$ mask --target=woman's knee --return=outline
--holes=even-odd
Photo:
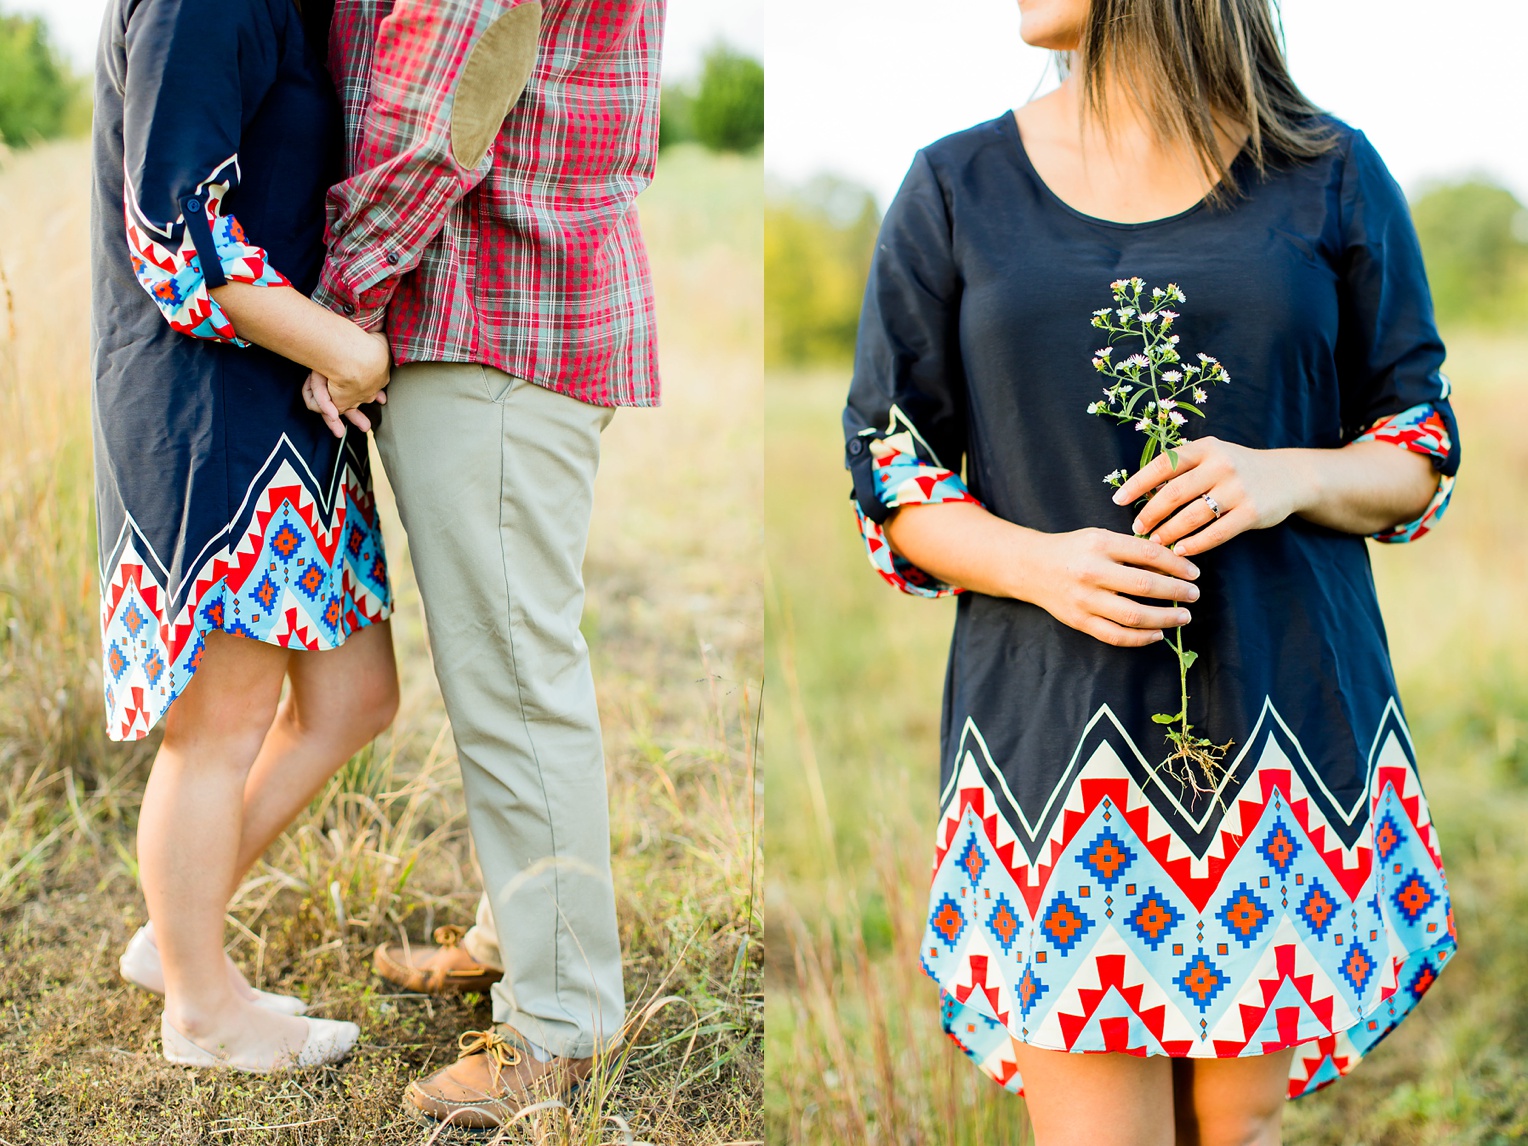
[[[286,650],[220,634],[212,634],[204,648],[200,665],[166,713],[164,724],[164,745],[171,750],[183,750],[204,758],[223,759],[249,767],[275,716],[286,668]]]
[[[351,750],[370,741],[392,724],[399,706],[399,687],[393,660],[389,657],[351,665],[348,672],[328,676],[320,683],[305,677],[283,706],[282,716],[298,736],[336,741]]]

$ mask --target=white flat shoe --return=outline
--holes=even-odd
[[[143,927],[134,933],[119,960],[119,972],[124,980],[160,996],[164,994],[161,956],[147,928]],[[296,1016],[306,1014],[306,1004],[300,998],[254,990],[253,1004],[273,1012]]]
[[[255,1061],[233,1055],[221,1055],[205,1049],[181,1033],[162,1015],[161,1030],[164,1058],[171,1063],[201,1068],[225,1069],[260,1074],[331,1064],[343,1059],[358,1041],[360,1030],[355,1023],[304,1017],[308,1030],[302,1047],[294,1054],[287,1054],[275,1062]]]

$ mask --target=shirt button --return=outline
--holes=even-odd
[[[848,446],[848,450],[851,456],[858,456],[863,453],[865,447],[863,443],[858,437],[851,440]]]
[[[354,305],[349,303],[343,303],[341,309],[347,315],[353,315],[356,309]]]
[[[201,206],[199,200],[195,198],[186,200],[185,205],[186,209],[191,213],[195,213],[199,212]]]
[[[386,256],[386,261],[391,265],[395,265],[398,263],[399,259],[398,255],[393,252],[388,252]]]

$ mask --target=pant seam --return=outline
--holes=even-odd
[[[514,599],[511,587],[506,540],[505,505],[504,496],[507,479],[507,430],[509,389],[499,404],[501,413],[500,447],[501,453],[499,518],[498,527],[506,606],[506,631],[519,713],[535,765],[552,849],[552,869],[554,913],[553,954],[554,993],[559,1009],[566,1013],[561,984],[561,933],[563,929],[561,904],[559,863],[560,851],[538,746],[527,714],[515,640]],[[495,913],[495,925],[497,930],[498,919]]]

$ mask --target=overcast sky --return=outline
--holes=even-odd
[[[898,184],[917,148],[953,131],[993,117],[1030,97],[1042,79],[1055,83],[1047,54],[1027,47],[1019,38],[1016,0],[964,0],[936,5],[925,0],[775,0],[768,53],[766,168],[793,181],[824,170],[855,178],[877,190],[883,205]],[[1524,52],[1528,50],[1528,5],[1521,0],[1385,0],[1285,0],[1282,4],[1290,61],[1295,79],[1313,100],[1365,131],[1408,192],[1428,179],[1486,172],[1528,201],[1528,130],[1523,125]]]
[[[764,50],[764,0],[668,0],[665,73],[670,78],[683,78],[696,72],[704,50],[719,39],[761,57]],[[90,69],[105,0],[3,0],[3,7],[10,11],[38,12],[48,17],[55,39],[82,72]]]

